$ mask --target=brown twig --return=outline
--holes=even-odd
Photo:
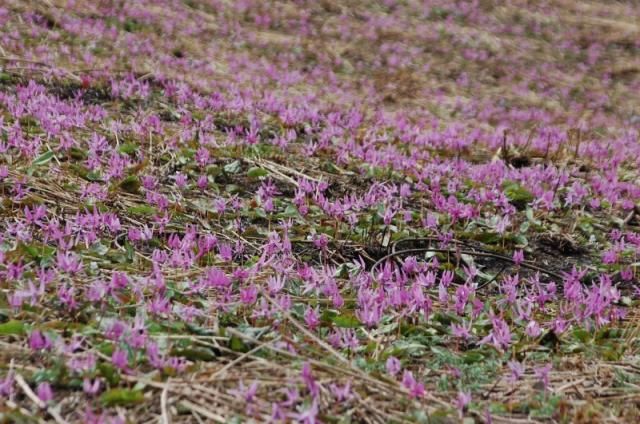
[[[438,248],[430,248],[427,247],[423,248],[418,248],[396,251],[386,255],[378,260],[372,267],[370,272],[371,276],[375,278],[375,273],[378,267],[385,261],[391,258],[412,253],[434,252],[443,253],[449,253],[454,254],[458,253],[472,256],[485,257],[489,257],[505,261],[514,262],[510,257],[498,254],[486,252],[481,252],[470,250],[461,250]],[[563,277],[560,275],[551,271],[546,270],[542,268],[527,262],[522,262],[519,266],[540,272],[562,281]]]
[[[61,424],[66,424],[67,422],[59,413],[58,411],[51,407],[48,407],[32,390],[24,379],[21,374],[15,373],[14,377],[16,382],[20,387],[27,397],[40,409],[46,410],[49,415],[54,419],[56,423]]]

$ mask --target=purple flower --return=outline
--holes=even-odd
[[[101,384],[99,379],[97,378],[93,380],[93,383],[89,378],[85,378],[83,381],[83,391],[87,394],[92,396],[96,394],[100,391],[100,388]]]
[[[459,412],[459,416],[462,418],[466,409],[468,405],[471,401],[471,393],[469,392],[465,392],[459,391],[457,397],[455,404],[456,402],[456,408],[457,408]]]
[[[313,240],[313,245],[317,248],[323,251],[327,248],[329,241],[328,236],[325,234],[321,234],[318,236],[314,235]]]
[[[231,284],[231,280],[227,277],[223,271],[218,268],[214,267],[207,270],[205,279],[204,280],[207,286],[215,288],[228,288]]]
[[[197,149],[195,159],[199,166],[204,167],[209,163],[210,156],[210,152],[209,151],[206,147],[203,146]]]
[[[452,271],[447,270],[443,272],[441,276],[440,283],[443,287],[447,287],[452,283],[454,279],[454,275]]]
[[[425,391],[424,384],[420,382],[416,381],[411,371],[406,370],[403,375],[402,383],[404,387],[408,389],[410,393],[410,398],[419,398],[425,396]]]
[[[549,383],[549,373],[552,369],[552,364],[550,363],[543,366],[534,368],[534,373],[538,379],[539,379],[542,384],[543,388],[545,391],[548,389]]]
[[[320,324],[320,321],[318,312],[317,307],[315,309],[310,307],[308,305],[304,314],[304,318],[305,322],[310,329],[313,330]]]
[[[128,286],[129,282],[127,274],[120,272],[113,272],[109,288],[112,291],[118,291],[122,290]]]
[[[65,253],[59,252],[57,254],[57,266],[60,271],[65,272],[71,274],[76,274],[82,270],[82,264],[78,256],[69,252]]]
[[[255,285],[251,285],[251,286],[244,288],[240,291],[240,299],[242,303],[246,305],[250,305],[256,302],[257,298],[258,290],[256,286]]]
[[[615,264],[618,260],[618,254],[617,250],[613,249],[609,249],[611,250],[606,250],[602,256],[602,261],[603,263],[608,265]]]
[[[197,180],[197,185],[200,190],[204,190],[207,188],[208,184],[208,177],[205,175],[200,175]]]
[[[466,326],[464,322],[460,325],[453,323],[451,324],[451,328],[452,332],[455,337],[462,338],[463,340],[467,340],[472,337],[471,336],[471,323],[469,322]]]
[[[42,334],[39,330],[35,330],[30,333],[29,339],[29,345],[31,349],[35,351],[45,349],[51,349],[51,341],[47,336]]]
[[[127,369],[128,365],[128,357],[127,352],[117,347],[112,354],[111,360],[113,365],[117,368],[123,371]]]
[[[389,356],[387,359],[386,364],[386,369],[387,373],[393,376],[397,375],[400,371],[402,367],[400,360],[393,356]]]
[[[311,367],[309,363],[305,362],[302,367],[301,376],[309,392],[314,399],[318,397],[320,392],[320,388],[312,374]]]
[[[175,180],[176,186],[181,189],[183,189],[186,187],[187,183],[187,176],[183,174],[179,173],[177,173],[174,178]]]
[[[270,276],[267,281],[267,284],[269,292],[272,295],[279,293],[284,287],[285,285],[285,281],[286,281],[284,277],[280,275],[276,275],[278,276]]]
[[[479,342],[482,344],[490,343],[499,350],[507,350],[511,343],[511,333],[508,324],[501,318],[496,316],[492,316],[491,319],[493,327],[490,333],[484,338]]]
[[[330,390],[333,396],[337,401],[342,402],[347,400],[352,397],[351,387],[351,383],[349,380],[345,385],[341,387],[335,384],[330,384]]]
[[[249,387],[245,386],[243,381],[239,381],[239,385],[237,390],[230,390],[230,393],[236,395],[240,397],[247,403],[252,403],[255,399],[256,394],[259,386],[259,381],[253,381]]]
[[[356,315],[359,320],[368,327],[373,327],[377,325],[380,321],[382,317],[382,309],[381,305],[377,303],[375,299],[370,299],[372,300],[362,303],[356,312]]]
[[[516,250],[513,255],[513,262],[518,266],[522,264],[524,260],[524,254],[523,250],[519,249],[520,250]]]
[[[292,414],[289,416],[294,419],[296,423],[305,424],[317,424],[321,422],[317,417],[318,413],[318,401],[314,398],[311,404],[307,409],[301,412]]]
[[[232,260],[233,258],[233,251],[232,246],[226,243],[220,243],[218,246],[218,252],[221,259],[228,262]]]
[[[508,361],[507,365],[511,372],[509,379],[511,383],[515,383],[517,381],[523,376],[525,369],[523,364],[517,361]]]
[[[49,383],[45,382],[43,382],[38,385],[36,389],[36,393],[38,397],[42,402],[46,403],[50,402],[53,398],[53,391]]]
[[[0,396],[3,396],[8,397],[12,395],[14,388],[14,384],[15,380],[13,372],[9,371],[9,372],[4,379],[0,380]]]
[[[157,184],[157,180],[154,176],[148,175],[146,175],[141,177],[142,184],[145,189],[148,190],[153,190],[156,188]]]
[[[539,325],[536,321],[532,320],[527,325],[525,331],[528,337],[535,338],[540,335],[542,331]]]

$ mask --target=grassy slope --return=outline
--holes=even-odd
[[[420,221],[435,212],[438,229],[466,242],[468,251],[506,254],[523,247],[528,263],[556,274],[587,266],[591,278],[610,272],[625,296],[632,296],[632,283],[620,281],[619,272],[635,261],[633,249],[612,267],[601,264],[601,254],[611,247],[610,230],[637,231],[633,203],[638,201],[637,135],[639,106],[638,17],[631,4],[555,1],[543,6],[481,2],[474,13],[435,4],[426,7],[408,2],[394,6],[354,1],[349,8],[328,2],[270,2],[244,10],[234,3],[166,2],[139,3],[124,9],[110,3],[76,2],[74,6],[54,1],[6,1],[2,24],[0,91],[25,100],[32,115],[20,117],[3,101],[4,133],[16,122],[34,152],[10,151],[3,156],[9,175],[3,182],[2,228],[8,230],[25,216],[25,206],[47,205],[49,217],[65,222],[93,208],[119,216],[121,229],[113,233],[101,227],[96,241],[77,243],[70,251],[82,261],[81,273],[60,272],[45,292],[13,309],[10,296],[26,290],[39,265],[60,268],[55,245],[34,228],[31,240],[9,232],[3,248],[8,263],[25,263],[28,275],[20,281],[4,278],[0,352],[7,372],[27,379],[5,401],[2,412],[8,421],[38,416],[82,422],[87,409],[140,422],[170,416],[172,422],[268,420],[273,403],[285,400],[284,386],[296,384],[303,395],[290,414],[313,408],[301,367],[308,362],[321,391],[317,407],[324,422],[383,422],[457,419],[456,397],[461,390],[473,393],[466,417],[481,421],[489,409],[497,421],[631,422],[637,419],[638,377],[635,301],[625,297],[617,303],[627,310],[627,319],[594,331],[575,324],[563,334],[545,330],[541,337],[525,337],[523,325],[510,316],[514,342],[505,352],[477,343],[490,330],[489,311],[502,296],[495,281],[518,270],[511,264],[472,254],[460,258],[444,253],[438,259],[457,271],[472,262],[487,274],[488,285],[475,296],[487,304],[468,343],[451,337],[451,323],[465,320],[440,303],[437,290],[431,292],[434,314],[426,320],[392,311],[376,327],[366,328],[356,319],[357,291],[347,266],[362,257],[367,271],[401,239],[434,236]],[[286,288],[294,306],[286,313],[266,294],[256,305],[242,305],[235,290],[228,300],[214,291],[192,294],[189,286],[215,265],[227,273],[256,262],[272,230],[284,234],[280,221],[291,219],[292,260],[318,268],[332,267],[344,305],[336,308],[327,295],[305,292],[299,279],[292,276]],[[329,202],[366,194],[374,184],[410,184],[414,190],[402,207],[413,214],[413,221],[383,225],[384,199],[357,212],[354,228],[314,204],[303,218],[292,201],[302,178],[327,181]],[[474,188],[501,191],[517,207],[506,235],[497,234],[498,206],[481,206],[478,216],[454,224],[418,183],[438,174],[443,191],[458,192],[461,204]],[[179,256],[161,268],[167,292],[159,293],[151,281],[154,249],[185,252],[169,247],[171,234],[184,238],[190,226],[231,246],[240,240],[245,249],[229,260],[212,252],[183,267]],[[147,352],[104,335],[114,319],[133,325],[137,311],[145,311],[147,338],[157,341],[163,354],[185,360],[185,370],[151,367]],[[586,185],[604,202],[608,193],[596,191],[600,176],[614,174],[620,187],[610,205],[592,209],[586,200],[569,208],[561,203],[574,181]],[[106,156],[94,173],[86,166],[93,132],[104,135],[110,148],[127,158],[124,174],[106,178],[115,165]],[[427,386],[424,399],[411,400],[400,380],[386,375],[384,363],[393,354]],[[87,301],[88,288],[97,281],[110,281],[116,272],[125,272],[135,284],[102,304]],[[51,133],[39,111],[83,123],[63,129],[78,142],[74,149],[59,152],[60,137]],[[334,113],[343,116],[362,109],[362,122],[354,127],[340,119],[335,143],[311,150]],[[57,395],[48,412],[37,407],[24,386],[50,381]],[[359,348],[338,350],[327,343],[328,332],[354,326]],[[58,341],[52,354],[30,350],[27,338],[36,328]],[[281,191],[270,214],[254,193],[269,178]],[[552,193],[558,208],[547,212],[529,198],[538,185]],[[244,140],[254,120],[260,121],[259,144],[227,143],[231,128]],[[567,304],[560,295],[535,317],[549,324]],[[508,381],[508,360],[525,361],[526,373],[516,385]],[[105,391],[93,397],[81,392],[82,377],[99,378]],[[98,364],[87,372],[69,371],[71,358],[91,356]],[[534,368],[552,362],[549,390],[542,390]],[[261,290],[276,271],[265,265],[251,279]],[[330,385],[352,385],[352,398],[337,403]],[[129,361],[127,373],[114,368],[112,354],[126,348]],[[314,330],[305,325],[304,310],[318,307],[321,325]],[[330,245],[320,253],[308,236],[313,232],[329,234]],[[255,399],[248,403],[233,391],[259,381]],[[75,289],[75,310],[60,302],[60,287]],[[213,200],[235,197],[241,201],[220,214]],[[294,128],[297,132],[285,149],[274,147],[272,142]],[[195,154],[204,145],[212,158],[206,168],[196,164]],[[131,230],[155,229],[151,240],[135,241]],[[153,191],[140,186],[142,175],[153,175],[159,184]],[[84,339],[76,353],[60,348],[75,336]],[[166,198],[166,207],[151,206],[148,190]],[[177,172],[190,177],[186,189],[173,183]],[[15,187],[24,176],[27,195],[15,197]],[[277,319],[255,317],[260,309],[272,309]],[[162,312],[153,301],[167,299],[173,310]],[[424,143],[409,134],[414,126],[430,140]],[[209,177],[204,191],[194,185],[201,174]],[[212,94],[225,100],[207,105],[200,101]],[[427,244],[411,240],[402,247],[423,248]],[[27,89],[29,81],[37,81],[43,92]],[[522,278],[533,279],[532,269],[521,268]],[[269,107],[269,97],[290,108]],[[486,174],[497,163],[497,182]],[[94,189],[99,201],[79,194]],[[193,321],[184,320],[186,311],[196,311]],[[554,184],[565,173],[568,181]],[[272,24],[258,23],[266,15]],[[600,55],[590,64],[589,53]]]

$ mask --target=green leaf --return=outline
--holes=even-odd
[[[227,173],[231,174],[235,174],[239,172],[241,168],[241,166],[240,161],[237,160],[235,161],[225,165],[223,169]]]
[[[266,169],[258,167],[251,167],[247,172],[247,176],[254,178],[263,177],[268,175],[268,171]]]
[[[63,362],[59,361],[54,364],[50,365],[48,368],[39,370],[33,374],[33,380],[35,383],[46,382],[53,382],[51,383],[61,382],[67,373],[66,369]]]
[[[445,348],[438,346],[431,346],[430,348],[431,350],[437,357],[442,358],[455,358],[456,356],[453,352]]]
[[[510,201],[515,206],[520,209],[524,209],[528,203],[532,202],[534,198],[533,194],[517,182],[509,181],[504,181],[503,186],[504,194]]]
[[[98,255],[103,256],[109,251],[109,247],[106,246],[100,242],[96,242],[98,243],[94,243],[91,247],[90,250]]]
[[[10,320],[10,321],[0,324],[0,335],[22,335],[26,334],[27,326],[24,322],[16,320]]]
[[[125,178],[120,182],[119,187],[126,192],[134,194],[138,193],[141,184],[139,179],[136,175],[132,175]]]
[[[50,150],[49,150],[36,158],[32,163],[32,166],[38,166],[43,165],[47,163],[54,157],[54,152]]]
[[[156,214],[157,212],[156,208],[146,205],[140,205],[138,206],[130,207],[126,210],[130,213],[136,215],[143,215],[150,216]]]
[[[135,19],[131,18],[129,18],[124,22],[123,27],[123,29],[128,32],[133,33],[131,32],[136,32],[142,29],[142,25]]]
[[[83,150],[79,148],[74,146],[69,149],[69,153],[70,157],[76,160],[85,160],[88,156],[88,154]]]
[[[619,361],[624,353],[622,349],[618,346],[614,344],[613,346],[607,347],[602,351],[602,356],[605,360],[610,361]]]
[[[583,343],[587,342],[592,338],[591,334],[587,331],[583,329],[577,328],[579,329],[575,329],[572,333],[574,337],[574,338]]]
[[[343,315],[337,315],[331,318],[331,320],[335,326],[342,328],[358,328],[362,326],[362,325],[355,315],[348,314]]]
[[[295,218],[300,217],[299,211],[297,209],[294,205],[288,205],[282,213],[278,214],[278,217],[291,218]]]
[[[222,170],[220,168],[218,165],[212,164],[213,165],[208,165],[206,168],[206,174],[214,177],[220,175]]]
[[[228,193],[233,194],[242,192],[242,187],[238,186],[240,185],[232,184],[228,184],[227,186],[226,184],[225,191]]]
[[[536,225],[541,225],[541,221],[535,219],[533,210],[531,207],[527,207],[525,213],[528,220],[532,223]]]
[[[129,262],[133,262],[135,253],[134,247],[128,242],[126,242],[124,248],[125,246],[126,254],[126,260]]]
[[[482,362],[485,358],[485,357],[482,353],[475,350],[470,350],[472,351],[468,351],[463,354],[462,359],[465,364],[472,364]]]
[[[244,353],[249,351],[249,349],[243,341],[242,339],[234,335],[231,336],[229,344],[230,344],[230,349],[236,352],[242,352]]]
[[[138,146],[132,143],[124,143],[118,148],[118,152],[123,153],[121,154],[126,154],[130,155],[134,153],[138,150]]]
[[[187,359],[194,362],[199,361],[209,362],[215,360],[216,356],[214,352],[210,349],[203,347],[196,347],[194,348],[188,348],[176,350],[172,352],[173,355],[186,358]]]
[[[144,402],[144,394],[139,390],[124,389],[120,388],[116,388],[107,391],[100,396],[101,403],[105,406],[129,406],[139,404]]]
[[[20,247],[22,251],[28,255],[34,260],[41,262],[51,259],[56,251],[56,249],[50,246],[42,244],[43,245],[31,244],[21,244]]]
[[[475,234],[474,234],[472,238],[485,244],[496,244],[500,242],[501,241],[501,237],[498,233],[489,231],[481,231]]]
[[[91,171],[86,174],[86,179],[90,181],[95,182],[102,181],[102,177],[100,173],[95,171]]]

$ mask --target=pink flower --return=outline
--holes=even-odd
[[[460,418],[461,417],[463,417],[464,413],[465,412],[468,405],[471,401],[471,393],[469,392],[464,392],[460,391],[457,396],[456,403],[456,408],[458,409]]]
[[[305,322],[310,329],[314,330],[320,323],[319,315],[318,312],[317,308],[312,308],[308,305],[307,308],[304,314],[304,318]]]
[[[402,383],[404,387],[410,391],[410,398],[419,398],[425,396],[425,391],[424,384],[416,381],[411,371],[406,370],[403,375]]]
[[[4,379],[0,380],[0,396],[3,396],[8,397],[12,395],[14,390],[14,384],[15,380],[14,375],[12,371],[9,371],[9,372]]]
[[[251,403],[255,400],[255,396],[257,392],[259,385],[258,381],[253,381],[249,387],[245,386],[243,381],[239,381],[239,385],[237,390],[230,390],[230,393],[236,395],[240,396],[246,403]]]
[[[36,393],[39,399],[45,403],[47,403],[53,400],[53,391],[49,383],[45,382],[43,382],[38,385],[36,389]]]
[[[609,249],[611,250],[606,250],[602,256],[602,261],[603,263],[608,265],[615,264],[618,260],[618,254],[617,250],[613,249]]]
[[[296,423],[307,424],[317,424],[321,422],[317,417],[318,413],[318,401],[314,398],[310,406],[305,410],[299,413],[294,413],[289,416],[294,419]]]
[[[57,266],[60,271],[65,272],[71,274],[76,274],[82,270],[82,264],[78,256],[69,252],[65,253],[59,252],[57,254]]]
[[[187,183],[187,176],[183,174],[179,173],[174,176],[176,185],[178,188],[183,189],[186,187]]]
[[[100,380],[97,378],[93,380],[93,383],[89,378],[85,378],[83,381],[83,390],[86,394],[90,395],[94,395],[98,393],[100,389],[101,383],[100,385]]]
[[[156,188],[157,184],[157,180],[154,176],[146,175],[141,178],[141,179],[143,187],[147,190],[152,190]]]
[[[545,391],[548,389],[549,383],[549,373],[552,369],[552,364],[548,364],[540,367],[534,368],[534,373],[539,379],[542,384]]]
[[[128,366],[128,357],[127,352],[121,349],[117,348],[113,351],[111,359],[112,363],[115,367],[120,369],[122,370],[126,370]]]
[[[32,350],[36,351],[38,350],[47,349],[47,350],[51,348],[51,341],[47,336],[42,334],[39,330],[34,330],[29,337],[29,346]]]
[[[539,325],[536,321],[532,320],[527,325],[525,331],[528,337],[535,338],[540,335],[542,331]]]
[[[113,272],[111,280],[109,287],[110,290],[115,291],[123,290],[129,283],[128,277],[126,273],[120,272]]]
[[[510,346],[511,342],[511,333],[508,324],[501,318],[496,316],[492,316],[491,319],[493,327],[490,333],[484,338],[480,342],[480,344],[484,344],[489,343],[493,344],[496,349],[501,350],[506,350]]]
[[[451,328],[452,332],[455,337],[462,338],[463,340],[467,340],[472,337],[471,336],[471,323],[469,322],[466,326],[464,322],[460,325],[453,323],[451,324]]]
[[[320,236],[314,236],[313,241],[313,245],[317,248],[323,251],[327,248],[329,241],[328,236],[325,234],[320,234]]]
[[[519,249],[520,250],[516,250],[513,255],[513,262],[518,266],[522,264],[524,260],[524,254],[523,250]]]
[[[196,152],[195,159],[199,166],[204,167],[209,163],[210,156],[210,152],[207,148],[202,146],[203,147],[198,148]]]
[[[246,305],[250,305],[254,303],[257,299],[258,290],[256,286],[255,285],[251,285],[251,286],[244,288],[240,291],[240,299],[242,303]]]
[[[311,365],[307,362],[305,362],[302,367],[301,376],[309,392],[314,399],[318,397],[320,392],[320,388],[312,374]]]
[[[214,267],[207,270],[205,279],[204,280],[207,286],[215,288],[228,288],[231,284],[231,280],[227,277],[223,271],[218,268]]]
[[[330,384],[330,390],[333,396],[337,401],[341,402],[349,399],[352,397],[351,388],[351,382],[349,381],[342,387],[335,384]]]
[[[387,373],[393,376],[397,375],[400,371],[402,367],[400,360],[393,356],[389,356],[387,359],[386,364],[386,369]]]
[[[509,379],[512,383],[514,383],[521,378],[524,373],[525,369],[523,364],[519,362],[515,361],[508,361],[507,365],[511,372],[511,376],[510,374]]]
[[[208,179],[206,175],[200,175],[197,180],[197,185],[200,190],[204,190],[207,188],[208,184]]]

